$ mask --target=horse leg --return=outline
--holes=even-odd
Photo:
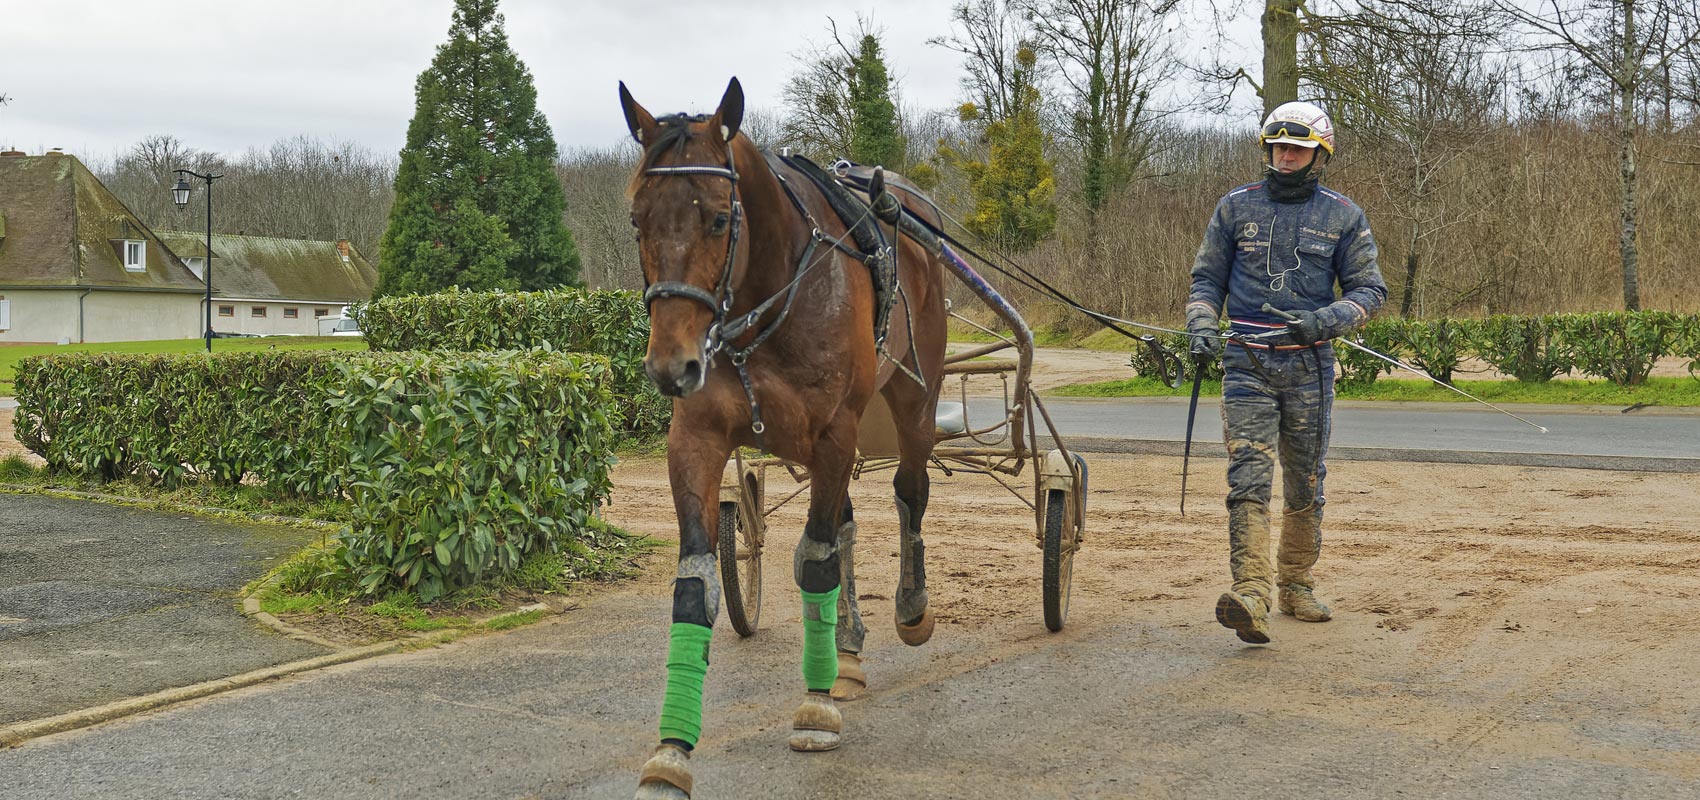
[[[865,640],[865,629],[859,612],[855,579],[854,552],[857,531],[850,499],[846,497],[843,504],[837,535],[837,544],[840,569],[840,593],[837,606],[839,623],[836,632],[838,675],[831,692],[832,697],[839,701],[854,700],[866,691],[867,681],[860,655]]]
[[[796,751],[820,751],[838,748],[843,721],[830,694],[839,674],[835,645],[841,581],[838,535],[850,474],[850,463],[854,454],[855,426],[853,418],[835,419],[813,449],[809,516],[795,554],[793,575],[802,593],[804,637],[802,668],[807,694],[795,714],[789,746]]]
[[[673,800],[690,797],[692,783],[687,762],[701,732],[703,682],[707,672],[709,643],[722,598],[715,555],[718,530],[718,484],[731,445],[712,436],[669,435],[669,475],[681,534],[667,662],[668,679],[660,719],[660,743],[641,771],[636,800]]]
[[[936,403],[919,387],[900,378],[888,383],[888,401],[899,424],[900,461],[893,480],[897,508],[900,521],[900,576],[895,605],[895,621],[899,638],[906,644],[917,646],[929,641],[934,631],[934,619],[928,607],[924,560],[925,548],[921,533],[922,519],[927,508],[930,481],[926,466],[934,445]]]

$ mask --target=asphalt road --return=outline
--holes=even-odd
[[[1213,625],[1165,624],[1147,618],[1079,617],[1062,634],[1047,634],[1033,617],[973,633],[950,630],[925,648],[905,648],[881,627],[869,637],[877,693],[847,705],[845,747],[829,754],[793,754],[784,745],[790,711],[799,698],[795,613],[777,593],[768,631],[740,641],[722,623],[711,652],[705,735],[692,765],[699,800],[718,798],[1240,798],[1421,798],[1695,797],[1700,780],[1558,752],[1524,755],[1404,733],[1397,726],[1321,719],[1311,709],[1326,696],[1285,699],[1261,693],[1259,684],[1328,669],[1332,646],[1383,647],[1370,620],[1323,628],[1278,620],[1287,649],[1244,648]],[[665,584],[604,595],[567,616],[510,633],[326,670],[28,744],[0,755],[9,800],[102,798],[629,798],[650,741],[664,676]],[[1342,686],[1344,692],[1385,692],[1375,680],[1410,680],[1391,674]]]
[[[1336,458],[1355,456],[1354,450],[1396,450],[1407,461],[1437,460],[1423,453],[1490,453],[1505,457],[1488,463],[1519,463],[1548,466],[1565,461],[1636,459],[1687,460],[1700,469],[1700,409],[1643,409],[1625,414],[1618,409],[1575,406],[1508,406],[1508,410],[1549,429],[1547,433],[1475,404],[1409,403],[1376,403],[1337,401],[1330,447]],[[1184,438],[1187,407],[1186,398],[1047,398],[1042,401],[1066,442],[1076,438],[1133,440],[1180,443]],[[1218,399],[1201,397],[1194,429],[1195,453],[1220,453],[1222,433]],[[969,424],[981,425],[1001,417],[1001,400],[970,399]]]
[[[319,535],[315,532],[278,526],[227,522],[185,514],[153,512],[80,500],[0,494],[0,725],[39,718],[323,654],[328,650],[281,636],[250,621],[240,613],[237,590]]]

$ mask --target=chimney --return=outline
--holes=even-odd
[[[351,261],[351,246],[349,240],[345,239],[340,239],[336,241],[336,247],[340,255],[342,261],[347,262]]]
[[[0,157],[20,157],[28,155],[23,151],[11,149],[0,151]]]

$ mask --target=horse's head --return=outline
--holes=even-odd
[[[720,326],[730,311],[733,285],[749,252],[738,244],[743,222],[732,145],[743,115],[743,93],[734,77],[714,114],[705,117],[671,116],[658,120],[637,103],[622,82],[619,91],[630,134],[645,148],[628,190],[632,203],[632,222],[637,231],[651,331],[644,363],[647,374],[664,395],[685,397],[703,386],[709,364],[720,344]]]

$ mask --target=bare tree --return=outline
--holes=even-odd
[[[566,195],[566,224],[572,232],[582,260],[581,274],[587,286],[603,289],[642,289],[643,279],[630,214],[632,205],[624,192],[640,155],[636,147],[621,147],[613,149],[576,149],[563,152],[556,166]]]
[[[1459,164],[1488,139],[1489,130],[1505,124],[1500,97],[1508,74],[1505,63],[1488,55],[1498,46],[1492,6],[1471,0],[1362,0],[1354,11],[1336,16],[1315,27],[1304,70],[1342,129],[1350,131],[1374,165],[1372,181],[1380,190],[1385,207],[1402,228],[1405,265],[1400,314],[1411,317],[1418,293],[1420,264],[1434,236],[1489,207],[1484,193],[1470,191],[1472,174]]]
[[[1062,101],[1071,124],[1063,134],[1081,153],[1082,197],[1094,220],[1110,195],[1127,186],[1145,165],[1153,150],[1155,123],[1166,114],[1153,104],[1153,93],[1177,75],[1182,67],[1174,52],[1171,30],[1177,23],[1180,0],[1014,0],[1032,29],[1038,52],[1049,59],[1064,88]]]
[[[1625,309],[1638,310],[1640,306],[1636,195],[1637,183],[1636,166],[1637,103],[1650,76],[1663,72],[1677,55],[1689,49],[1700,36],[1700,4],[1693,0],[1547,0],[1539,3],[1496,0],[1502,9],[1540,39],[1543,47],[1567,50],[1577,55],[1599,77],[1607,81],[1613,90],[1614,131],[1618,141],[1620,190],[1619,239]]]
[[[179,168],[224,174],[215,189],[213,224],[216,232],[317,240],[349,239],[366,257],[375,258],[393,196],[394,161],[350,142],[328,144],[306,137],[282,140],[264,149],[251,149],[235,159],[189,147],[171,135],[155,135],[145,138],[109,164],[91,164],[109,188],[149,225],[157,229],[197,231],[205,227],[205,206],[196,201],[179,211],[171,201],[168,189],[175,179],[174,171]]]
[[[1019,50],[1032,47],[1034,34],[1030,24],[1018,13],[1017,0],[966,0],[953,8],[952,19],[955,30],[951,35],[929,39],[927,43],[958,52],[964,56],[962,86],[978,118],[995,121],[1010,118],[1027,83],[1044,81],[1046,77],[1037,67],[1022,69],[1017,62]]]

